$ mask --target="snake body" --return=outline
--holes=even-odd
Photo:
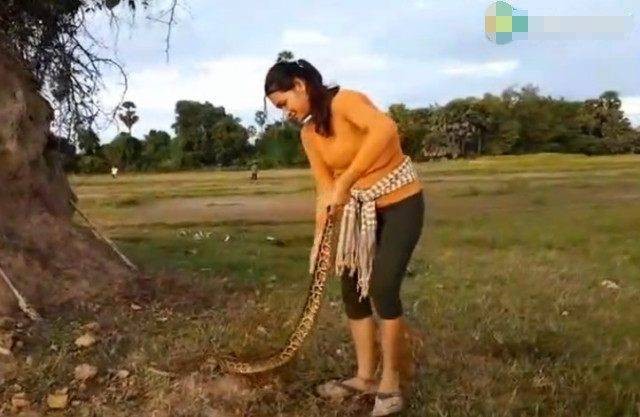
[[[331,262],[331,246],[333,235],[334,223],[333,216],[329,214],[323,229],[315,269],[304,307],[294,330],[291,334],[285,347],[277,353],[267,358],[250,362],[226,358],[217,359],[219,367],[222,372],[240,374],[253,374],[268,371],[279,367],[290,361],[299,349],[314,326],[322,301]]]
[[[291,334],[285,347],[279,352],[265,359],[250,362],[227,358],[215,357],[211,359],[222,372],[241,374],[253,374],[268,371],[279,367],[290,361],[301,346],[313,327],[320,309],[331,263],[331,253],[334,225],[334,216],[329,214],[323,228],[313,276],[304,307],[294,330]],[[114,243],[104,236],[80,210],[74,202],[70,200],[71,205],[87,223],[94,233],[108,244],[134,272],[139,273],[138,268],[124,256]]]

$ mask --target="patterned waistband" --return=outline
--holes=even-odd
[[[400,165],[384,177],[367,189],[351,189],[351,199],[344,208],[341,223],[335,262],[336,273],[341,276],[347,269],[351,276],[358,273],[358,288],[361,298],[368,296],[369,282],[372,271],[373,261],[376,244],[376,210],[375,203],[376,199],[417,180],[418,176],[410,157],[406,156]],[[317,241],[313,247],[310,259],[310,273],[314,272],[318,249]]]

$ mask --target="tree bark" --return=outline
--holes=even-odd
[[[77,200],[63,170],[63,156],[59,151],[55,136],[49,131],[53,115],[52,108],[40,93],[39,85],[23,63],[0,46],[0,266],[10,275],[14,285],[36,309],[58,305],[66,302],[88,299],[103,291],[110,293],[121,290],[121,284],[127,282],[131,275],[106,248],[84,229],[72,225],[73,208],[69,202]],[[16,299],[10,289],[0,281],[0,316],[18,312]]]

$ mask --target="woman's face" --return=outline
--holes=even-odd
[[[275,107],[282,109],[288,119],[301,122],[307,117],[310,112],[310,108],[309,97],[307,92],[306,85],[302,80],[296,77],[294,80],[294,87],[287,91],[278,91],[271,93],[268,97]]]

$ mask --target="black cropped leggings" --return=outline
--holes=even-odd
[[[369,286],[369,296],[360,302],[357,287],[357,276],[351,277],[346,272],[342,277],[342,295],[347,316],[351,319],[361,319],[372,315],[372,304],[380,318],[387,319],[399,318],[402,314],[402,306],[400,298],[400,288],[409,260],[420,237],[424,219],[425,205],[424,196],[421,192],[388,206],[377,209],[376,251]]]

